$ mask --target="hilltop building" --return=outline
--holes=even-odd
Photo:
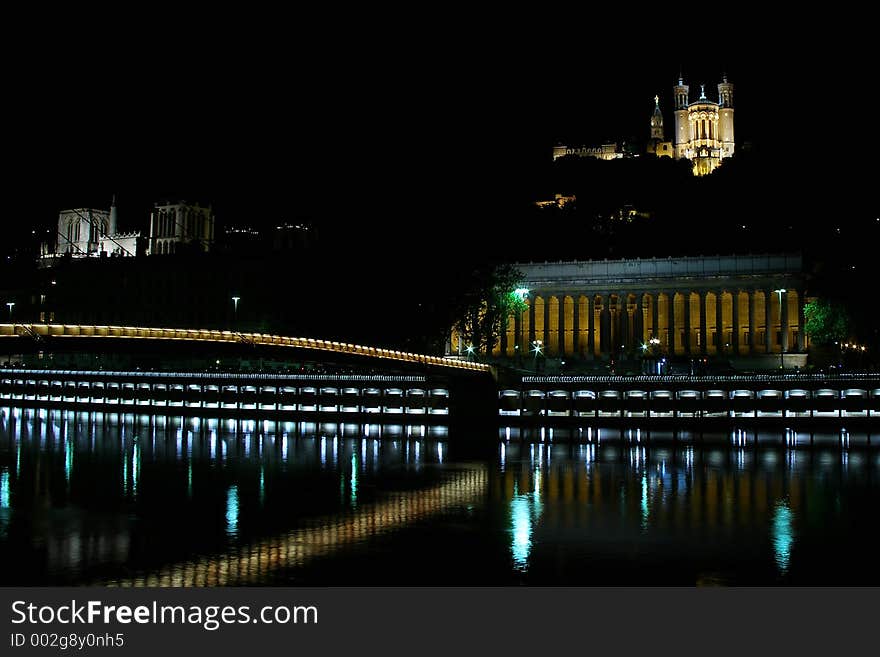
[[[735,150],[734,125],[733,85],[724,74],[718,86],[718,101],[712,100],[706,96],[705,85],[700,85],[700,96],[692,102],[690,98],[690,88],[681,75],[673,88],[674,110],[673,140],[667,142],[659,96],[655,96],[655,107],[650,119],[650,136],[644,152],[660,157],[671,157],[675,159],[687,159],[693,162],[693,174],[699,176],[709,174],[722,163],[724,159],[732,156]],[[569,155],[609,160],[638,155],[623,143],[608,143],[597,146],[570,146],[559,144],[553,148],[553,160]]]
[[[40,251],[43,257],[69,256],[75,258],[108,256],[127,257],[136,255],[140,231],[121,233],[117,230],[118,215],[114,196],[109,211],[90,208],[69,209],[61,211],[58,217],[56,247],[52,250],[50,244],[44,244]]]

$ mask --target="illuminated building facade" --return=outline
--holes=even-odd
[[[724,159],[732,156],[734,152],[734,125],[733,84],[729,82],[725,74],[718,86],[718,102],[706,98],[705,85],[701,85],[700,97],[694,102],[690,101],[689,87],[681,76],[673,90],[675,112],[674,159],[688,159],[692,161],[694,175],[705,175],[712,172]]]
[[[135,256],[137,248],[137,241],[140,236],[140,232],[120,233],[116,230],[118,215],[114,197],[109,211],[90,208],[71,209],[61,211],[58,217],[56,247],[53,253],[49,245],[43,246],[41,255],[46,259],[65,255],[75,258],[107,256]]]
[[[567,155],[574,155],[580,157],[590,157],[602,160],[610,160],[624,158],[624,152],[618,143],[608,143],[597,146],[580,146],[574,147],[558,144],[553,148],[553,158],[554,160]]]
[[[528,309],[519,316],[511,318],[493,355],[511,357],[528,354],[538,340],[547,357],[606,358],[638,353],[653,338],[660,339],[660,347],[667,355],[731,357],[804,352],[807,345],[804,330],[805,279],[800,255],[751,255],[703,257],[515,264],[524,275]]]
[[[215,218],[210,206],[206,207],[181,201],[177,203],[156,204],[150,216],[150,225],[148,255],[174,254],[184,245],[195,245],[199,251],[210,252],[214,239]]]

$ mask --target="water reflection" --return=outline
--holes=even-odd
[[[227,492],[226,509],[226,532],[230,537],[235,538],[238,534],[239,506],[238,487],[234,485],[229,487]]]
[[[794,523],[793,514],[786,500],[781,500],[776,503],[773,518],[772,528],[773,534],[772,539],[774,547],[776,562],[781,575],[785,575],[788,571],[789,567],[792,546],[794,542],[794,536],[793,527]]]
[[[504,430],[493,459],[464,458],[441,427],[243,421],[0,408],[0,553],[0,584],[112,583],[125,586],[295,583],[308,576],[313,583],[504,584],[653,584],[815,582],[830,564],[838,564],[828,580],[850,573],[861,583],[880,583],[880,575],[861,546],[872,536],[880,470],[880,451],[834,445],[805,449],[791,447],[791,434],[761,437],[724,434],[720,446],[681,431],[681,444],[653,444],[644,432],[613,433],[587,428],[569,431],[581,442],[566,442],[563,430],[535,432],[536,442],[522,442]]]
[[[542,510],[541,497],[541,469],[535,469],[532,474],[533,488],[521,494],[519,490],[519,482],[514,482],[514,493],[513,498],[510,502],[511,544],[511,551],[514,569],[521,572],[527,572],[529,563],[529,557],[532,547],[532,536],[535,525],[539,522]]]
[[[434,492],[438,475],[432,468],[442,465],[446,452],[443,427],[325,425],[182,418],[0,408],[0,551],[11,557],[0,565],[0,583],[142,582],[172,563],[185,570],[183,557],[195,553],[201,563],[237,563],[236,574],[210,578],[213,583],[260,582],[271,572],[301,566],[310,558],[392,531],[397,531],[455,505],[433,506],[420,495]],[[243,565],[241,557],[291,540],[286,559],[273,554],[255,564]],[[482,492],[479,486],[456,498],[473,508]],[[400,485],[412,491],[392,508],[385,503]],[[132,580],[119,580],[112,574],[120,570],[145,574]],[[329,481],[333,479],[341,496],[326,495]],[[344,526],[346,534],[328,541],[326,531],[337,532]],[[351,525],[339,524],[351,513],[357,514]],[[14,566],[16,561],[30,561],[29,570]],[[192,583],[197,580],[181,576],[177,581]]]

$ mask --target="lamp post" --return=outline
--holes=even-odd
[[[784,372],[784,341],[781,333],[785,330],[782,320],[782,294],[787,292],[786,288],[779,289],[773,291],[778,294],[779,304],[780,337],[780,369]]]
[[[535,372],[537,375],[538,369],[538,357],[541,353],[541,349],[542,341],[540,340],[535,340],[533,344],[533,349],[535,356]]]
[[[13,312],[13,308],[16,302],[7,302],[6,305],[8,306],[9,312],[9,320],[11,324],[12,322]]]

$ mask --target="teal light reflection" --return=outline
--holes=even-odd
[[[192,494],[193,490],[192,485],[192,465],[191,461],[188,465],[188,481],[187,494],[189,498],[192,498]]]
[[[787,500],[781,500],[775,505],[772,524],[772,540],[774,548],[776,562],[781,574],[787,574],[790,563],[791,548],[794,541],[794,531],[793,526],[794,514],[790,509]]]
[[[351,468],[352,468],[350,481],[351,497],[351,504],[353,507],[357,506],[358,496],[358,466],[357,455],[353,453],[351,460]]]
[[[141,459],[140,456],[140,446],[136,442],[133,448],[132,463],[132,492],[133,496],[137,495],[140,470],[141,469],[140,464]]]
[[[521,572],[527,572],[529,565],[529,559],[533,544],[532,538],[535,525],[542,514],[541,492],[541,474],[538,469],[535,473],[534,493],[518,494],[518,487],[514,486],[514,495],[510,504],[510,515],[511,551],[514,569]]]
[[[263,505],[265,500],[265,476],[264,469],[265,468],[261,467],[260,472],[259,495],[260,500],[260,504]]]
[[[231,537],[236,537],[238,532],[239,512],[239,499],[237,486],[233,485],[228,490],[227,495],[226,514],[227,534]]]
[[[68,485],[69,486],[73,465],[74,458],[73,449],[73,441],[69,436],[65,443],[65,479]]]
[[[642,532],[646,532],[648,528],[649,512],[647,474],[643,473],[642,479],[641,496],[641,528]]]
[[[10,480],[9,473],[5,467],[0,472],[0,509],[10,508]]]

